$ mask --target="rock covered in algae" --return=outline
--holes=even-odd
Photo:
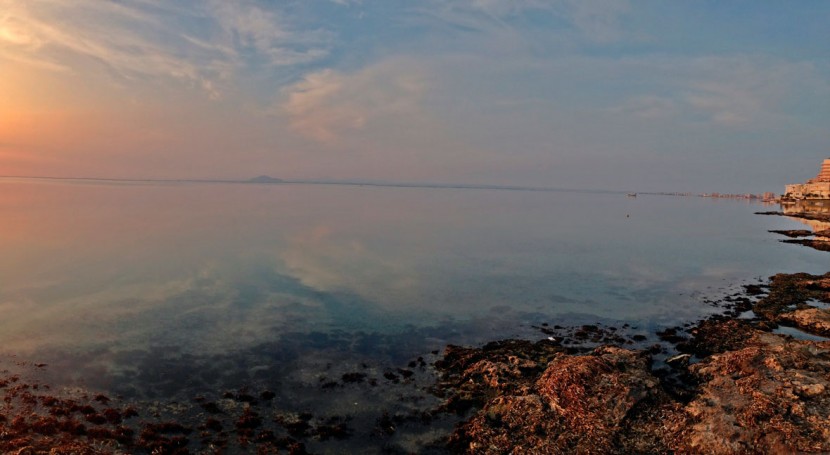
[[[830,337],[830,313],[827,309],[811,308],[806,308],[780,314],[776,319],[780,323],[797,327],[807,332],[826,337]]]
[[[698,396],[683,409],[690,417],[688,426],[682,428],[675,444],[679,451],[697,453],[825,453],[830,451],[830,342],[819,342],[795,340],[773,334],[757,332],[744,348],[715,355],[691,367],[692,372],[703,380]]]
[[[464,393],[484,399],[483,405],[455,430],[449,440],[452,451],[471,454],[552,453],[679,453],[702,454],[783,453],[830,453],[830,342],[797,340],[742,326],[736,321],[715,321],[696,333],[697,343],[704,344],[706,338],[719,348],[718,339],[740,328],[740,335],[728,343],[728,349],[701,350],[715,353],[688,367],[686,374],[694,393],[683,397],[667,393],[668,385],[651,369],[651,357],[645,352],[605,346],[598,348],[587,355],[571,355],[558,351],[531,380],[532,370],[526,369],[519,378],[521,388],[503,385],[517,375],[504,351],[489,359],[484,351],[466,351],[470,372],[454,372],[456,377],[465,378]],[[487,359],[487,370],[496,376],[477,375]]]
[[[483,409],[457,429],[451,438],[451,447],[458,452],[494,454],[511,453],[558,453],[661,452],[667,449],[659,435],[666,431],[661,428],[652,428],[652,424],[665,418],[670,421],[676,411],[675,406],[661,389],[659,380],[649,372],[650,357],[646,353],[607,346],[598,348],[589,355],[579,356],[560,354],[550,361],[533,386],[521,394],[499,395],[487,402]]]

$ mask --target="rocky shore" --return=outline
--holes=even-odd
[[[215,396],[192,396],[188,405],[197,411],[170,414],[151,407],[139,407],[102,394],[79,393],[71,396],[51,390],[36,374],[49,366],[13,360],[13,366],[0,371],[0,452],[20,455],[148,453],[159,454],[215,453],[310,453],[309,443],[346,441],[362,431],[369,434],[381,453],[412,453],[392,440],[406,427],[418,427],[421,434],[434,434],[431,440],[417,444],[418,453],[467,453],[471,454],[642,453],[736,454],[749,453],[830,453],[830,340],[830,272],[823,275],[779,274],[723,299],[724,313],[698,323],[661,330],[654,340],[628,328],[595,324],[561,328],[544,323],[535,328],[545,337],[539,341],[503,340],[476,347],[448,346],[444,352],[414,359],[404,367],[374,371],[369,366],[320,382],[318,390],[334,394],[361,388],[388,395],[406,390],[436,397],[426,406],[415,405],[378,411],[373,428],[359,430],[349,415],[317,415],[280,409],[274,403],[275,391],[250,388],[220,392]],[[813,232],[785,231],[787,238],[816,237],[815,241],[827,241]],[[451,432],[433,430],[438,421],[455,425]],[[420,402],[414,394],[404,401]],[[168,409],[185,403],[167,403]]]
[[[773,230],[769,232],[787,236],[780,242],[806,246],[821,251],[830,251],[830,214],[826,213],[818,213],[792,210],[787,213],[774,211],[755,213],[760,215],[787,216],[801,220],[814,228],[811,230]]]
[[[657,366],[649,352],[602,345],[583,356],[558,351],[544,341],[518,349],[512,342],[480,349],[448,348],[445,359],[439,366],[443,373],[443,386],[452,402],[482,403],[480,409],[454,431],[449,444],[455,453],[470,453],[822,453],[830,451],[830,342],[808,341],[771,333],[748,320],[711,320],[687,332],[690,339],[677,347],[686,351]]]
[[[575,352],[555,338],[532,343],[510,339],[478,348],[448,347],[443,360],[435,364],[441,373],[440,389],[447,395],[447,405],[459,412],[475,409],[453,432],[448,444],[453,452],[475,454],[566,453],[687,453],[712,454],[775,453],[830,453],[830,342],[819,338],[830,336],[830,273],[818,276],[800,273],[773,275],[767,285],[746,285],[746,295],[732,299],[731,311],[689,327],[676,327],[659,333],[662,343],[645,350],[626,349],[624,344],[602,345],[588,352]],[[814,241],[823,251],[828,239],[821,232]],[[780,232],[791,237],[813,236],[814,232]]]

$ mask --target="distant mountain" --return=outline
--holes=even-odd
[[[253,183],[281,183],[284,181],[283,180],[265,175],[262,175],[257,177],[249,179],[248,182]]]

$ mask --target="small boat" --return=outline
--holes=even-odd
[[[637,197],[637,193],[629,193],[628,192],[627,197]]]

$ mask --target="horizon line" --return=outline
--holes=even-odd
[[[576,192],[622,194],[633,192],[628,190],[588,189],[536,186],[484,184],[426,182],[408,182],[338,179],[316,179],[312,178],[296,179],[285,179],[264,175],[247,179],[197,178],[126,178],[104,177],[78,177],[23,175],[0,175],[0,179],[52,180],[63,181],[117,182],[132,183],[211,183],[265,185],[294,184],[364,186],[410,188],[463,189],[480,189],[549,192]],[[273,181],[258,181],[254,179],[266,177]],[[641,194],[649,194],[646,192],[637,192]]]
[[[286,179],[262,175],[246,179],[200,178],[134,178],[58,176],[14,175],[0,175],[0,179],[44,180],[65,181],[77,181],[123,183],[195,183],[266,185],[293,184],[321,185],[361,186],[400,188],[466,189],[519,191],[536,192],[564,192],[606,194],[678,195],[696,195],[711,194],[686,191],[642,191],[603,189],[589,189],[537,186],[454,183],[428,182],[407,182],[339,179],[316,179],[312,178],[294,179]],[[271,180],[256,181],[264,177]],[[737,195],[752,193],[735,193]]]

